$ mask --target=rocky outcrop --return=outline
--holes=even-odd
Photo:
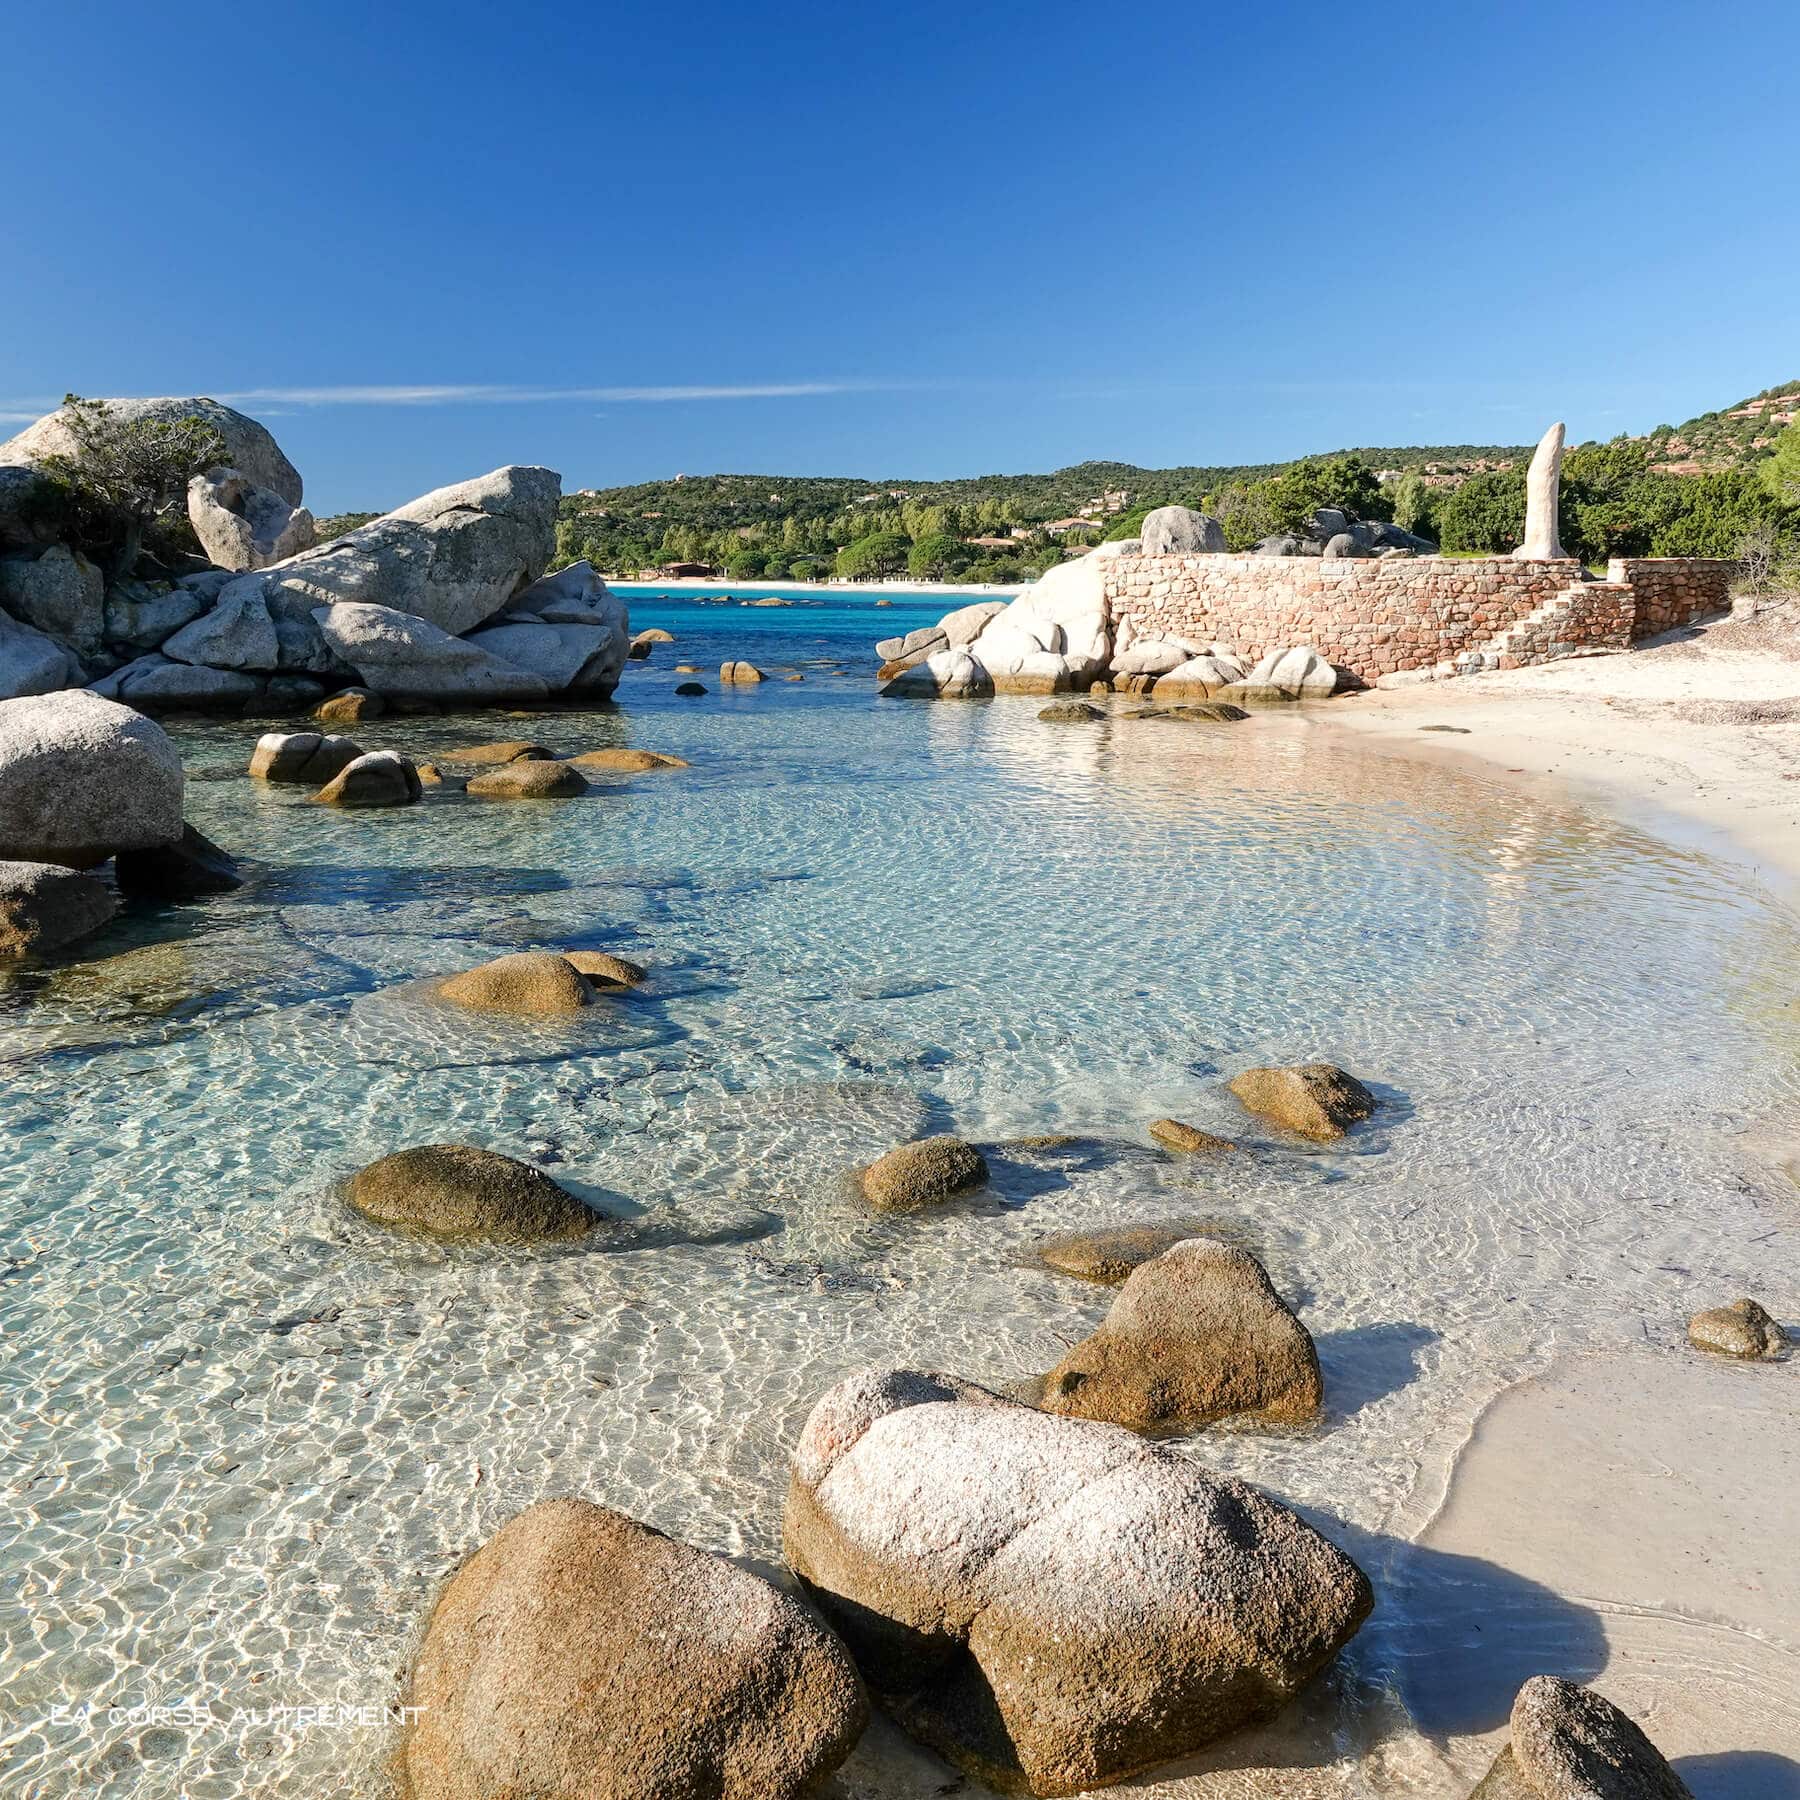
[[[208,397],[115,398],[104,402],[113,418],[124,423],[145,419],[172,424],[191,416],[200,418],[221,436],[231,466],[260,488],[270,490],[291,506],[298,506],[303,498],[302,479],[265,427],[253,419]],[[51,455],[73,455],[79,447],[63,408],[38,420],[0,446],[0,464],[34,464]]]
[[[900,1146],[856,1172],[863,1196],[879,1211],[914,1212],[986,1183],[990,1174],[985,1160],[976,1149],[951,1135],[939,1135]]]
[[[360,1170],[347,1185],[347,1200],[357,1211],[378,1223],[443,1239],[522,1244],[577,1237],[591,1229],[598,1218],[584,1203],[537,1168],[483,1148],[461,1144],[433,1144],[398,1151]]]
[[[1223,646],[1215,645],[1183,661],[1158,678],[1155,690],[1160,698],[1209,698],[1226,690],[1236,690],[1245,683],[1250,669],[1245,662]]]
[[[56,864],[22,860],[0,860],[0,961],[51,954],[99,929],[113,917],[117,909],[113,894],[102,881],[87,872]]]
[[[1104,719],[1106,715],[1103,709],[1081,700],[1067,699],[1056,701],[1039,711],[1038,717],[1041,722],[1066,723],[1082,723]]]
[[[1062,1416],[1109,1421],[1145,1433],[1191,1430],[1227,1418],[1247,1418],[1263,1424],[1299,1424],[1315,1417],[1323,1400],[1320,1369],[1311,1337],[1282,1301],[1255,1257],[1215,1239],[1194,1237],[1134,1269],[1101,1327],[1064,1357],[1039,1385],[1037,1405]]]
[[[901,1724],[982,1780],[1006,1790],[1058,1796],[1117,1782],[1198,1749],[1277,1710],[1352,1637],[1373,1604],[1368,1582],[1355,1565],[1290,1511],[1242,1482],[1214,1477],[1183,1456],[1110,1425],[1046,1416],[949,1375],[892,1368],[867,1370],[834,1387],[813,1409],[795,1451],[783,1529],[786,1555],[829,1621],[846,1640],[872,1690]]]
[[[577,769],[565,762],[522,759],[476,776],[467,783],[466,793],[479,798],[517,800],[553,800],[574,798],[589,792],[589,784]]]
[[[381,696],[367,689],[350,688],[328,698],[314,709],[313,717],[324,723],[352,723],[384,716],[387,710],[386,703]]]
[[[56,640],[75,659],[90,659],[100,651],[105,634],[105,587],[100,569],[83,556],[58,543],[35,558],[0,557],[0,607],[15,620]]]
[[[82,690],[0,702],[0,857],[89,867],[122,850],[154,847],[179,840],[183,829],[183,769],[175,746],[161,727],[137,712]]]
[[[1152,510],[1144,518],[1140,533],[1141,554],[1148,556],[1214,554],[1224,553],[1227,548],[1223,526],[1212,517],[1179,505],[1169,505]]]
[[[417,769],[410,758],[392,750],[362,753],[342,767],[314,796],[319,803],[352,809],[396,807],[411,804],[422,798],[422,783]]]
[[[188,483],[187,506],[189,521],[209,560],[222,570],[256,571],[310,549],[316,540],[313,515],[272,490],[258,486],[239,468],[215,467],[193,477]]]
[[[1696,1313],[1688,1320],[1687,1333],[1690,1343],[1698,1349],[1742,1360],[1778,1360],[1786,1354],[1790,1339],[1779,1323],[1756,1300],[1746,1297],[1730,1304]]]
[[[83,677],[80,662],[58,641],[0,611],[0,701],[14,701],[35,696],[52,694],[69,687]]]
[[[1218,691],[1230,699],[1271,700],[1293,700],[1328,697],[1338,689],[1338,674],[1333,666],[1307,646],[1269,652],[1242,679],[1241,683]]]
[[[941,625],[917,628],[901,637],[892,637],[877,641],[875,649],[885,665],[894,667],[895,671],[921,663],[931,655],[952,647],[946,631]]]
[[[595,996],[592,986],[568,958],[555,953],[525,952],[503,956],[437,982],[435,992],[444,999],[475,1010],[535,1016],[554,1016],[576,1012],[593,1003]]]
[[[996,689],[985,667],[966,651],[941,651],[886,681],[879,692],[885,697],[916,698],[974,698],[991,697]]]
[[[964,648],[976,639],[991,621],[1007,609],[1009,603],[1000,599],[973,603],[954,610],[943,617],[936,628],[945,641],[945,647],[952,649]]]
[[[416,1709],[399,1757],[402,1788],[414,1800],[681,1800],[798,1800],[813,1794],[853,1748],[868,1718],[864,1688],[844,1647],[803,1606],[734,1562],[673,1539],[614,1511],[567,1496],[542,1502],[514,1518],[456,1571],[433,1609],[414,1667],[408,1700]]]
[[[181,902],[236,889],[244,884],[234,858],[191,825],[185,825],[180,837],[174,844],[120,852],[115,859],[115,877],[120,891],[133,898]]]
[[[372,691],[385,697],[419,697],[472,703],[545,699],[550,689],[542,677],[521,669],[415,615],[377,604],[346,603],[319,608],[313,616],[328,646]]]
[[[168,638],[207,611],[216,600],[224,581],[207,581],[204,577],[173,584],[133,579],[118,581],[106,590],[103,613],[103,637],[108,646],[136,657],[158,649]]]
[[[1370,1118],[1375,1110],[1375,1099],[1366,1086],[1338,1067],[1321,1062],[1304,1065],[1250,1068],[1226,1084],[1246,1109],[1287,1130],[1320,1142],[1343,1137],[1351,1124]]]
[[[259,739],[247,768],[250,777],[274,783],[291,783],[318,786],[330,780],[365,752],[349,737],[312,732],[266,734]]]
[[[596,951],[570,951],[565,959],[597,989],[640,986],[648,979],[648,972],[640,965],[611,953]]]
[[[593,698],[608,698],[616,687],[632,645],[627,608],[585,560],[531,583],[509,601],[504,611],[487,626],[469,635],[469,640],[502,660],[541,676],[552,691]]]
[[[607,748],[582,753],[567,760],[582,770],[596,770],[609,773],[641,773],[664,768],[686,768],[691,766],[686,760],[673,755],[632,748]]]
[[[95,694],[150,712],[181,710],[235,712],[267,691],[262,678],[241,672],[174,661],[156,652],[130,662],[90,687]]]
[[[1511,1713],[1511,1737],[1470,1800],[1695,1800],[1690,1790],[1633,1720],[1597,1693],[1555,1677],[1538,1675],[1521,1686]]]
[[[57,493],[32,465],[0,459],[0,551],[36,552],[56,542],[63,525],[63,508]]]
[[[1190,1154],[1216,1154],[1235,1150],[1237,1146],[1232,1142],[1183,1122],[1163,1117],[1151,1122],[1148,1128],[1149,1135],[1160,1143],[1171,1149]]]
[[[555,753],[545,745],[529,740],[502,740],[479,744],[450,748],[441,753],[443,761],[486,766],[502,766],[520,761],[554,761]]]

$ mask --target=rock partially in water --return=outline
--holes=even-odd
[[[322,803],[350,808],[394,807],[413,803],[421,798],[422,784],[411,759],[395,751],[379,751],[359,755],[318,791],[315,799]]]
[[[507,765],[520,761],[555,761],[555,753],[543,745],[527,740],[505,740],[450,749],[441,752],[443,760],[450,762],[489,765]]]
[[[1698,1349],[1742,1360],[1777,1360],[1785,1354],[1790,1340],[1781,1326],[1756,1300],[1746,1297],[1725,1306],[1699,1311],[1688,1320],[1687,1332],[1690,1343]]]
[[[120,891],[130,897],[174,901],[185,901],[240,888],[244,882],[233,857],[189,823],[176,844],[122,852],[115,859],[115,877]]]
[[[667,754],[632,748],[605,748],[582,753],[568,760],[575,766],[617,773],[639,773],[661,768],[685,768],[691,766],[685,759]]]
[[[1041,709],[1037,716],[1042,722],[1086,722],[1103,719],[1107,716],[1104,710],[1085,701],[1075,700],[1062,700]]]
[[[1166,1222],[1143,1222],[1060,1234],[1044,1240],[1037,1248],[1041,1260],[1054,1271],[1112,1287],[1121,1284],[1138,1268],[1176,1245],[1193,1237],[1212,1235],[1217,1228],[1204,1221],[1183,1220]]]
[[[730,660],[722,664],[719,671],[719,679],[722,685],[752,685],[760,683],[766,679],[764,672],[749,662],[740,660]]]
[[[1184,1153],[1213,1154],[1235,1150],[1239,1147],[1233,1142],[1186,1123],[1172,1119],[1162,1118],[1151,1122],[1148,1128],[1149,1135],[1167,1147]]]
[[[117,909],[113,893],[96,876],[58,864],[17,860],[0,860],[0,959],[50,954],[96,931],[113,917]]]
[[[350,688],[330,697],[315,709],[313,716],[322,722],[335,723],[353,723],[361,720],[381,717],[387,710],[386,702],[381,696],[365,688]]]
[[[1304,1065],[1250,1068],[1226,1084],[1248,1111],[1266,1118],[1279,1127],[1319,1142],[1342,1138],[1350,1125],[1373,1116],[1375,1098],[1360,1081],[1332,1064],[1316,1063]]]
[[[1511,1712],[1511,1737],[1470,1800],[1695,1800],[1690,1790],[1633,1720],[1599,1694],[1556,1677],[1538,1675],[1522,1685]]]
[[[493,1151],[465,1144],[431,1144],[398,1151],[362,1169],[347,1185],[349,1204],[374,1222],[446,1240],[522,1244],[580,1237],[600,1221],[598,1215],[539,1169]]]
[[[401,1759],[404,1786],[414,1800],[624,1800],[690,1800],[798,1800],[814,1794],[854,1746],[868,1719],[864,1687],[843,1645],[803,1606],[736,1564],[579,1498],[544,1500],[511,1520],[456,1571],[433,1609],[414,1668],[408,1703],[421,1709],[406,1732]]]
[[[562,799],[576,797],[589,791],[589,785],[578,770],[564,762],[527,759],[506,764],[475,777],[468,782],[466,791],[473,796],[497,799]]]
[[[704,696],[708,691],[699,681],[686,681],[676,685],[674,692],[677,696],[689,697]]]
[[[548,952],[522,952],[503,956],[438,982],[435,990],[440,997],[473,1009],[537,1016],[552,1016],[576,1012],[591,1004],[596,996],[590,982],[568,957]]]
[[[873,1692],[901,1724],[980,1779],[1004,1790],[1062,1796],[1109,1784],[1186,1755],[1275,1712],[1350,1639],[1372,1607],[1372,1590],[1359,1568],[1292,1512],[1244,1483],[1211,1475],[1183,1455],[1112,1426],[1037,1413],[951,1375],[890,1368],[865,1370],[836,1386],[815,1405],[795,1451],[784,1519],[784,1550],[828,1620],[844,1636]]]
[[[937,1135],[897,1147],[857,1172],[863,1196],[880,1211],[914,1212],[985,1184],[989,1177],[988,1165],[978,1150],[952,1135]]]
[[[594,951],[570,951],[565,959],[597,988],[639,986],[648,979],[648,971],[634,962],[610,953]]]
[[[1247,1417],[1266,1424],[1299,1424],[1315,1417],[1323,1400],[1321,1374],[1312,1338],[1278,1296],[1261,1264],[1246,1252],[1212,1238],[1184,1240],[1132,1271],[1102,1325],[1043,1378],[1036,1401],[1044,1410],[1064,1416],[1108,1421],[1147,1433],[1195,1429],[1222,1419]]]
[[[124,849],[145,848],[176,841],[182,833],[184,779],[180,754],[162,728],[136,711],[81,689],[0,702],[0,857],[89,867]]]
[[[309,732],[286,733],[274,732],[261,736],[248,765],[249,776],[273,783],[323,785],[366,752],[350,737]]]
[[[1215,723],[1235,723],[1245,721],[1250,716],[1244,708],[1225,702],[1203,702],[1151,707],[1133,714],[1132,717],[1155,720]],[[1159,681],[1156,692],[1161,693],[1164,683]]]
[[[551,691],[542,677],[504,661],[469,640],[451,634],[429,620],[376,603],[344,602],[314,609],[311,615],[330,651],[357,674],[363,684],[391,700],[414,698],[470,704],[541,700]],[[300,566],[298,561],[267,572],[264,578]]]

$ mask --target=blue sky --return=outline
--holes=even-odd
[[[0,217],[0,412],[33,416],[64,393],[215,393],[266,419],[303,472],[314,508],[378,507],[510,460],[549,463],[574,487],[709,471],[939,476],[1053,467],[1095,456],[1156,465],[1274,459],[1350,443],[1525,441],[1562,416],[1577,438],[1649,429],[1800,374],[1800,155],[1794,150],[1800,9],[1789,0],[1377,4],[1139,5],[765,5],[315,4],[280,10],[69,1],[6,10],[0,93],[15,170]]]

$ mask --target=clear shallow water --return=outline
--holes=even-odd
[[[7,1507],[1,1518],[4,1791],[46,1796],[378,1795],[385,1729],[49,1720],[54,1705],[203,1701],[218,1709],[392,1703],[433,1591],[457,1558],[534,1499],[577,1490],[736,1556],[777,1558],[785,1447],[819,1392],[860,1363],[904,1359],[999,1382],[1046,1367],[1102,1316],[1109,1296],[1032,1266],[1041,1236],[1135,1217],[1203,1216],[1256,1250],[1320,1342],[1330,1410],[1311,1435],[1195,1437],[1198,1459],[1268,1484],[1350,1542],[1379,1582],[1483,1400],[1560,1348],[1673,1342],[1696,1301],[1755,1288],[1793,1317],[1796,1208],[1749,1167],[1743,1135],[1796,1109],[1793,921],[1725,870],[1604,821],[1453,774],[1345,752],[1291,718],[1226,729],[1117,718],[1092,728],[1040,725],[1035,701],[925,705],[875,699],[865,630],[760,611],[793,627],[755,646],[763,687],[676,700],[674,660],[715,664],[745,644],[740,616],[685,620],[606,712],[378,722],[358,737],[419,753],[519,733],[570,751],[621,742],[683,753],[696,767],[607,785],[575,803],[506,806],[440,793],[401,813],[337,815],[242,777],[256,725],[180,725],[194,821],[249,863],[242,893],[117,926],[83,966],[13,978],[0,1001],[0,1257]],[[540,1256],[442,1251],[385,1237],[345,1214],[333,1182],[394,1147],[460,1138],[533,1159],[634,1222],[633,1238]],[[1444,1793],[1442,1754],[1396,1720],[1416,1646],[1390,1606],[1294,1726],[1310,1762],[1370,1794]],[[607,946],[652,965],[654,984],[564,1027],[454,1019],[395,985],[529,946]],[[1071,1131],[1099,1140],[1067,1152],[995,1151],[993,1191],[924,1219],[872,1221],[844,1189],[844,1170],[933,1127],[984,1140]],[[1221,1081],[1246,1063],[1322,1055],[1366,1077],[1386,1102],[1377,1123],[1331,1151],[1279,1143],[1240,1116]],[[846,1794],[930,1793],[949,1778],[877,1732],[844,1776]],[[1142,1127],[1167,1112],[1258,1146],[1258,1155],[1211,1166],[1151,1152]],[[1251,1792],[1229,1773],[1164,1783],[1172,1793]]]

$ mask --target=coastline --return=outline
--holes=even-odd
[[[753,593],[766,596],[814,596],[839,598],[857,595],[927,598],[965,596],[984,598],[1013,597],[1022,592],[1025,584],[958,583],[954,584],[915,582],[900,579],[870,583],[852,582],[806,583],[787,581],[734,581],[727,577],[712,579],[675,578],[650,581],[604,575],[608,588],[625,593],[710,594]]]
[[[1721,618],[1704,627],[1671,634],[1626,654],[1578,657],[1512,671],[1363,691],[1304,711],[1306,727],[1354,737],[1363,747],[1411,759],[1457,764],[1604,809],[1659,836],[1731,861],[1789,905],[1800,897],[1800,648],[1792,622],[1773,614],[1761,619]]]

